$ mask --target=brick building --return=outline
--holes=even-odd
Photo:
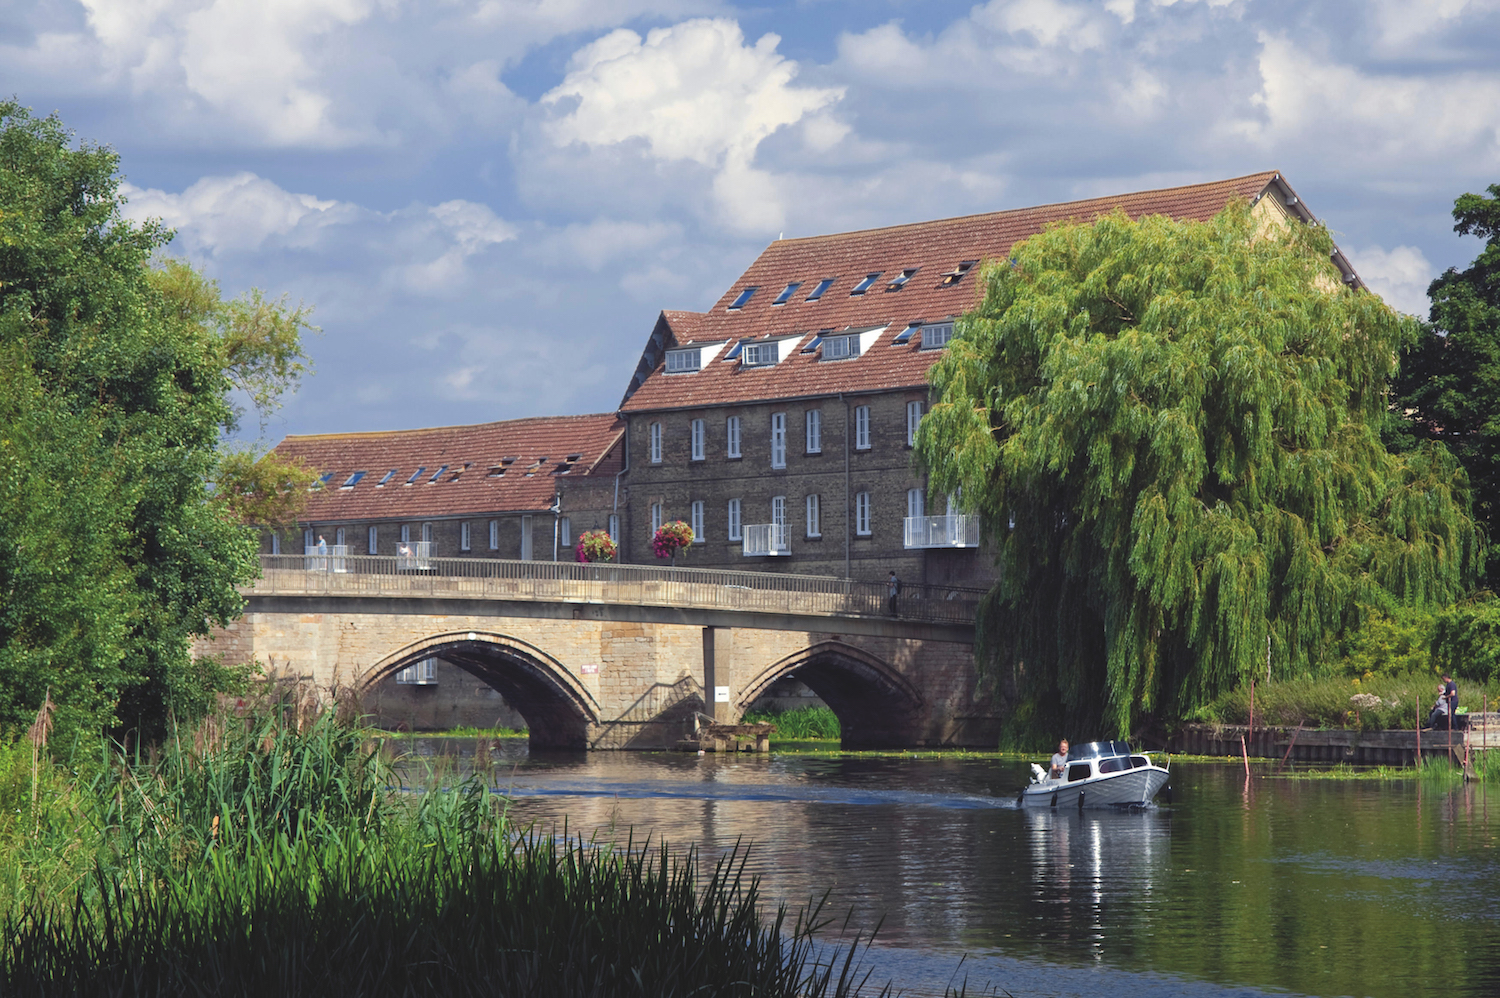
[[[698,536],[687,564],[879,579],[892,569],[911,582],[983,584],[991,577],[991,559],[978,549],[979,526],[957,497],[933,495],[911,465],[913,437],[928,401],[927,374],[953,334],[955,319],[979,302],[983,262],[1006,259],[1013,244],[1060,220],[1090,220],[1120,208],[1132,217],[1163,213],[1179,219],[1208,220],[1234,199],[1248,200],[1269,224],[1315,221],[1279,173],[1267,172],[1220,182],[771,243],[708,312],[662,311],[620,408],[628,424],[628,462],[632,499],[628,558],[651,561],[650,539],[659,522],[688,520]],[[1341,257],[1335,257],[1350,282],[1358,281]]]
[[[623,487],[624,423],[614,414],[521,419],[475,425],[383,432],[288,436],[275,449],[281,455],[301,458],[321,474],[296,530],[262,538],[262,553],[301,554],[320,539],[343,555],[395,555],[404,548],[427,557],[475,557],[536,560],[573,559],[572,548],[581,530],[605,529],[619,535],[624,515]]]

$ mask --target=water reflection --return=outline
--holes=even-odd
[[[1027,781],[1027,764],[1013,760],[714,756],[627,753],[529,756],[522,746],[496,755],[491,772],[517,820],[607,838],[654,836],[682,848],[695,844],[710,861],[742,840],[753,843],[748,869],[762,877],[767,896],[797,905],[828,890],[831,911],[853,910],[851,927],[867,931],[880,923],[879,975],[939,990],[965,953],[970,980],[999,984],[1014,994],[1357,994],[1402,996],[1424,992],[1441,979],[1445,994],[1474,997],[1500,993],[1500,864],[1484,787],[1454,789],[1408,783],[1253,779],[1247,787],[1242,766],[1174,766],[1175,804],[1135,813],[1015,808],[1015,792]]]

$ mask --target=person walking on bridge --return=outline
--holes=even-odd
[[[887,586],[888,592],[889,614],[892,616],[898,616],[898,611],[897,600],[901,590],[901,582],[894,570],[889,573]]]

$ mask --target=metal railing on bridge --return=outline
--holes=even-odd
[[[420,562],[405,556],[260,555],[262,576],[247,589],[251,595],[412,595],[514,599],[580,603],[617,603],[836,616],[881,617],[890,616],[887,583],[823,576],[599,563],[547,562],[468,558],[425,558]],[[902,619],[971,625],[982,589],[903,582],[895,616]]]

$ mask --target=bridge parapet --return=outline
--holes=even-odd
[[[245,589],[246,595],[403,595],[473,599],[484,598],[571,603],[610,603],[865,618],[889,616],[886,584],[822,576],[596,563],[547,562],[465,558],[415,558],[398,556],[353,556],[341,554],[261,555],[262,577]],[[973,624],[981,589],[903,583],[897,606],[898,618],[942,623]]]

